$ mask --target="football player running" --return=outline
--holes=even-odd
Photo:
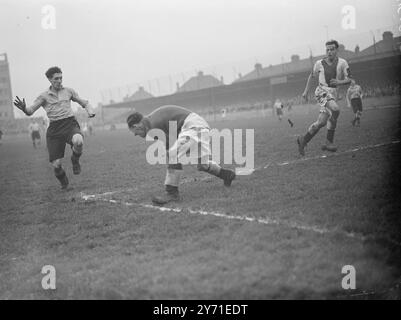
[[[65,147],[67,143],[71,145],[72,151],[71,159],[73,167],[73,173],[78,175],[81,171],[79,160],[83,150],[83,135],[71,107],[71,101],[78,103],[85,109],[89,117],[94,117],[95,113],[88,101],[80,98],[76,91],[70,88],[63,87],[62,82],[62,72],[60,68],[56,67],[50,67],[45,74],[51,85],[47,90],[40,94],[31,106],[26,105],[25,99],[20,99],[17,95],[13,104],[28,116],[30,116],[42,106],[45,110],[50,121],[49,127],[47,129],[46,137],[49,160],[54,169],[54,173],[61,185],[62,189],[68,189],[69,181],[65,172],[62,166],[61,161],[64,156]]]
[[[347,85],[350,83],[350,73],[347,61],[337,56],[339,45],[336,40],[331,40],[326,43],[326,57],[316,62],[311,73],[308,78],[305,90],[302,95],[303,99],[307,101],[313,77],[318,79],[318,85],[315,91],[315,96],[320,108],[318,119],[310,125],[305,135],[297,138],[298,150],[301,156],[305,155],[305,148],[311,139],[316,135],[319,130],[327,124],[327,139],[325,145],[322,146],[322,150],[334,152],[338,150],[334,143],[334,135],[340,111],[336,101],[338,86]]]

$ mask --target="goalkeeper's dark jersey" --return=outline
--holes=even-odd
[[[185,108],[173,105],[167,105],[158,108],[151,113],[145,116],[142,121],[148,125],[149,129],[159,129],[163,131],[168,138],[169,132],[169,121],[176,122],[177,126],[177,135],[179,134],[186,118],[192,112]]]

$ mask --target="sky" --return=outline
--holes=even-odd
[[[104,100],[117,100],[127,93],[132,93],[141,85],[156,95],[165,94],[174,90],[177,82],[181,84],[200,70],[218,77],[223,76],[226,84],[234,80],[238,73],[246,74],[252,70],[257,61],[265,66],[289,60],[292,54],[297,53],[304,57],[311,51],[316,55],[324,53],[324,43],[328,37],[338,39],[352,51],[357,43],[363,47],[371,44],[373,35],[379,41],[383,31],[387,29],[396,32],[401,24],[401,13],[397,12],[400,0],[283,0],[279,1],[259,0],[52,0],[0,0],[0,53],[7,53],[9,62],[13,95],[24,96],[29,104],[50,85],[43,73],[51,66],[57,65],[62,68],[64,86],[73,87],[84,99],[89,99],[93,106]],[[355,27],[350,29],[344,29],[344,6],[352,6],[355,10]],[[54,8],[54,15],[49,16],[48,5]]]

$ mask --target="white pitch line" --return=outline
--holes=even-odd
[[[83,199],[86,200],[96,200],[93,198],[97,198],[110,195],[115,195],[115,194],[131,192],[133,191],[137,191],[137,188],[126,188],[128,189],[124,189],[118,190],[95,194],[89,195],[83,195],[83,193],[80,194],[81,197],[90,197],[87,199]],[[193,178],[185,178],[179,183],[183,184],[193,182],[207,181],[211,180],[211,176],[203,176],[205,177]]]
[[[113,191],[100,194],[86,195],[81,192],[81,198],[86,201],[93,200],[99,200],[116,204],[121,204],[127,206],[137,206],[157,210],[164,212],[172,212],[181,213],[186,211],[191,214],[206,215],[233,220],[240,220],[259,223],[269,225],[278,225],[300,230],[309,231],[321,234],[341,234],[349,238],[357,239],[361,241],[372,240],[378,240],[376,237],[368,236],[337,230],[331,230],[314,226],[302,225],[297,223],[268,218],[258,218],[246,216],[237,216],[216,212],[207,212],[207,211],[178,208],[174,208],[150,205],[151,204],[125,202],[112,199],[105,199],[104,196],[110,195],[121,192],[125,192],[124,191]],[[364,146],[329,155],[324,154],[322,155],[277,163],[269,163],[265,166],[253,169],[243,169],[253,172],[257,170],[265,169],[272,165],[283,166],[300,162],[331,157],[353,152],[399,143],[401,142],[398,140],[387,143],[383,143],[372,145]],[[401,247],[401,243],[398,242],[391,239],[383,238],[383,239]],[[200,178],[199,181],[208,180],[208,176],[204,178]],[[239,175],[241,172],[241,168],[237,168]]]
[[[332,230],[315,226],[305,225],[294,222],[284,221],[279,219],[250,217],[245,215],[239,216],[222,213],[214,211],[194,210],[190,208],[166,207],[142,203],[136,203],[121,201],[122,200],[107,199],[95,194],[93,195],[89,195],[81,194],[81,198],[85,201],[94,201],[98,200],[106,202],[128,206],[135,206],[165,212],[183,213],[187,212],[190,214],[206,216],[212,216],[225,219],[253,222],[266,225],[282,226],[293,229],[312,232],[320,234],[338,234],[350,238],[358,240],[363,242],[367,240],[380,240],[376,237],[363,235],[350,232],[346,232],[341,230]],[[401,247],[401,243],[398,242],[391,239],[383,238],[383,239]]]
[[[189,208],[185,209],[183,208],[169,207],[157,206],[149,204],[141,203],[134,203],[109,199],[104,198],[97,194],[89,195],[82,194],[81,198],[86,201],[94,200],[92,201],[98,200],[115,204],[119,204],[127,206],[131,206],[136,205],[140,207],[157,210],[163,212],[172,212],[181,213],[186,211],[191,214],[195,214],[207,216],[207,215],[232,220],[240,220],[259,223],[269,225],[285,225],[291,228],[299,229],[304,230],[311,231],[322,234],[331,232],[329,231],[331,230],[319,228],[314,226],[309,226],[299,225],[295,223],[289,223],[269,218],[258,218],[246,216],[238,216],[217,212],[212,211],[210,212],[202,210],[194,210]]]
[[[356,239],[361,241],[365,241],[370,239],[375,240],[377,239],[375,238],[350,232],[347,232],[339,230],[331,230],[326,228],[322,228],[315,226],[306,225],[300,224],[293,222],[284,221],[279,219],[273,219],[268,217],[264,218],[260,218],[245,216],[239,216],[223,213],[212,211],[210,212],[202,210],[193,210],[189,208],[185,209],[181,208],[162,207],[150,205],[138,204],[142,207],[150,208],[164,212],[176,212],[181,213],[186,211],[191,214],[208,216],[212,216],[225,219],[232,220],[238,220],[243,221],[254,222],[267,225],[271,225],[282,226],[287,227],[291,229],[298,229],[298,230],[314,232],[320,234],[339,234],[349,238]],[[401,243],[391,240],[385,239],[401,247]]]

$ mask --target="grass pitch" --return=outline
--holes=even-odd
[[[299,159],[295,140],[316,118],[318,111],[315,107],[296,107],[291,117],[295,124],[294,128],[270,115],[210,122],[216,128],[255,128],[255,166],[263,168],[248,176],[238,176],[231,188],[223,188],[222,181],[189,167],[185,168],[184,181],[181,187],[182,202],[169,206],[182,211],[161,211],[147,206],[152,195],[162,191],[165,172],[164,166],[148,166],[145,158],[146,142],[125,130],[97,131],[95,135],[86,138],[81,175],[73,176],[68,147],[64,164],[73,190],[62,192],[48,162],[45,145],[34,151],[28,137],[6,137],[0,149],[1,190],[0,195],[0,299],[265,299],[400,298],[401,266],[401,203],[398,191],[401,183],[400,144],[392,144],[343,153],[347,150],[399,140],[400,108],[365,110],[360,128],[351,126],[352,113],[347,109],[340,114],[336,138],[339,155],[291,163],[281,166],[276,164]],[[43,290],[41,269],[44,265],[52,265],[56,268],[57,290]],[[345,291],[341,287],[343,265],[353,265],[356,270],[356,289]],[[326,137],[323,129],[308,146],[307,158],[325,154],[320,148]],[[234,219],[199,212],[252,217],[253,221]],[[87,200],[82,195],[103,195]]]

